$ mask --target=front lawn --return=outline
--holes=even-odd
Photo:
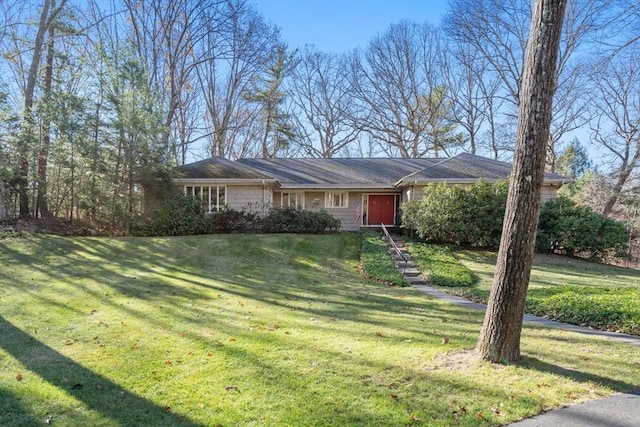
[[[384,426],[413,425],[459,426],[500,425],[549,409],[639,387],[640,349],[565,331],[526,326],[522,344],[525,359],[522,365],[500,366],[471,361],[467,350],[475,346],[483,315],[433,299],[411,288],[391,287],[363,279],[358,266],[362,240],[358,234],[327,235],[217,235],[171,238],[72,238],[36,236],[0,240],[0,425],[111,426],[214,426],[249,425]]]
[[[600,329],[640,335],[640,271],[595,263],[573,258],[542,254],[535,254],[525,309],[528,313],[574,324],[588,326]],[[478,286],[471,288],[458,287],[452,291],[457,294],[485,302],[488,298],[492,283],[496,257],[496,252],[480,251],[459,251],[455,255],[463,265],[479,277]]]

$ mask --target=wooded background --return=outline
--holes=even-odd
[[[533,2],[526,0],[453,0],[440,26],[408,21],[397,22],[365,45],[345,54],[325,53],[308,46],[287,46],[276,27],[266,22],[251,2],[240,0],[91,0],[1,0],[0,15],[0,218],[79,218],[125,225],[143,211],[142,185],[169,183],[174,166],[211,156],[240,157],[330,157],[341,156],[444,157],[463,151],[511,162],[514,147],[521,78]],[[640,5],[633,0],[570,0],[567,8],[557,68],[557,84],[551,133],[547,149],[547,169],[578,180],[565,190],[573,199],[607,215],[613,215],[635,228],[638,216],[637,172],[640,153]]]

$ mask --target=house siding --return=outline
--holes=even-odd
[[[348,192],[348,207],[344,208],[325,208],[325,210],[333,216],[341,221],[341,230],[346,231],[355,231],[360,230],[361,224],[361,217],[358,219],[355,218],[358,204],[361,203],[363,192]],[[324,205],[324,192],[323,195],[323,207]]]
[[[227,185],[227,207],[236,210],[245,210],[266,213],[273,204],[273,192],[271,187],[259,185]]]
[[[557,193],[558,187],[550,185],[543,185],[542,190],[541,196],[541,200],[542,204],[543,204],[549,201],[557,198]]]

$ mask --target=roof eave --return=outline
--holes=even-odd
[[[388,184],[341,184],[321,184],[317,183],[307,184],[295,184],[281,183],[281,189],[315,189],[319,190],[330,189],[357,190],[361,189],[364,190],[393,190],[397,188],[394,185]]]
[[[278,179],[266,178],[239,179],[237,178],[177,178],[173,180],[178,184],[189,183],[219,183],[228,185],[230,184],[245,185],[258,184],[262,185],[267,184],[274,184],[279,185]]]

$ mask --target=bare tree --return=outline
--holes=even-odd
[[[350,59],[351,86],[355,97],[367,113],[356,118],[359,129],[368,135],[372,141],[377,142],[391,155],[397,152],[401,157],[417,157],[444,152],[452,145],[460,142],[459,136],[453,132],[455,127],[450,118],[451,104],[442,70],[447,67],[440,33],[428,24],[420,25],[403,21],[390,27],[386,33],[373,39],[364,52],[354,51]]]
[[[489,64],[485,58],[467,44],[450,44],[450,49],[452,58],[449,62],[449,66],[444,69],[447,81],[448,95],[452,101],[452,119],[465,131],[468,147],[468,151],[474,155],[480,147],[482,136],[482,130],[486,122],[492,118],[492,114],[488,114],[494,106],[494,101],[499,85],[498,79],[487,70]],[[490,137],[496,133],[489,133]]]
[[[260,137],[260,112],[244,95],[251,85],[270,65],[280,41],[278,31],[266,23],[244,0],[230,0],[225,2],[217,10],[207,9],[201,16],[204,35],[195,46],[198,63],[196,69],[198,81],[204,101],[210,141],[210,152],[211,156],[242,157],[250,155],[256,149],[253,145],[256,139]]]
[[[486,1],[464,0],[453,0],[445,20],[445,28],[448,34],[459,43],[469,44],[473,50],[479,53],[491,66],[490,72],[496,72],[502,83],[499,93],[508,103],[503,106],[501,113],[509,116],[516,111],[520,101],[520,83],[524,62],[531,12],[531,2],[527,0],[490,0]],[[583,83],[580,78],[584,76],[580,71],[579,51],[586,49],[590,43],[594,43],[607,25],[611,24],[611,14],[609,10],[615,0],[569,0],[564,23],[560,52],[555,71],[558,88],[551,134],[548,144],[549,155],[548,166],[553,170],[556,146],[563,136],[580,126],[585,125]]]
[[[516,361],[520,358],[520,340],[524,311],[524,304],[529,280],[541,199],[541,189],[544,177],[545,153],[550,131],[553,95],[556,88],[556,70],[566,0],[536,0],[529,33],[528,51],[523,74],[519,108],[518,131],[501,241],[493,284],[481,333],[475,350],[481,359],[493,362]]]
[[[339,153],[358,138],[360,132],[353,122],[355,102],[351,94],[345,61],[338,56],[319,52],[308,47],[302,52],[297,66],[293,71],[291,81],[291,101],[295,107],[298,126],[302,134],[299,143],[306,154],[315,157],[330,158]]]
[[[156,93],[162,103],[163,124],[164,128],[161,132],[160,138],[167,151],[177,157],[176,141],[170,141],[171,135],[176,135],[179,110],[191,108],[188,104],[195,99],[187,95],[192,89],[195,78],[194,69],[197,60],[195,56],[194,45],[199,42],[199,39],[208,35],[201,26],[206,21],[200,17],[208,11],[217,11],[222,0],[207,2],[203,0],[153,0],[147,1],[123,0],[128,13],[139,57],[145,59],[145,68],[149,80],[150,90]]]
[[[630,47],[618,53],[615,57],[606,60],[598,66],[592,75],[593,95],[591,99],[597,120],[592,124],[592,138],[603,147],[611,162],[613,182],[612,191],[606,202],[602,211],[603,215],[609,215],[618,198],[640,161],[640,71],[637,66],[637,60],[640,49]]]

